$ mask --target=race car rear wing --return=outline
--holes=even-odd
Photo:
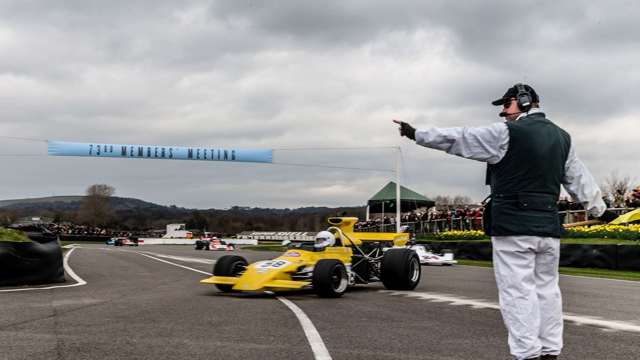
[[[328,219],[328,223],[340,229],[340,233],[336,234],[345,246],[357,245],[356,246],[362,245],[365,242],[384,242],[391,243],[392,246],[405,246],[410,239],[410,233],[396,233],[374,232],[356,232],[354,229],[355,224],[358,222],[358,218],[354,217],[333,217]]]

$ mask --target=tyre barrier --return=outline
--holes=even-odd
[[[24,231],[32,242],[12,242],[0,240],[0,286],[32,285],[65,282],[62,252],[57,236],[38,226],[31,225],[23,227],[14,227],[13,229]]]
[[[566,267],[589,268],[595,268],[632,271],[640,271],[640,245],[592,245],[570,244],[562,244],[560,247],[560,266]],[[436,253],[441,252],[445,249],[452,250],[456,259],[492,261],[492,246],[490,242],[475,242],[471,241],[463,242],[433,242],[427,241],[419,243],[427,246]]]

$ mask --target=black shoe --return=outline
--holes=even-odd
[[[540,358],[540,360],[554,360],[558,359],[558,355],[552,355],[548,354],[546,355],[542,355]]]

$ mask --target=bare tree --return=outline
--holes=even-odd
[[[461,195],[456,195],[453,199],[453,205],[468,205],[472,203],[472,201],[470,197]]]
[[[79,221],[87,225],[96,226],[102,226],[109,223],[112,217],[112,211],[109,198],[115,193],[115,188],[105,184],[95,184],[88,187],[86,191],[86,195],[82,203],[78,216]]]
[[[437,195],[434,200],[437,206],[449,206],[453,205],[457,206],[462,205],[467,205],[472,203],[471,197],[461,195],[457,195],[453,197],[446,195]]]
[[[606,178],[604,186],[602,186],[603,195],[611,200],[611,207],[625,207],[625,195],[631,190],[632,184],[632,179],[628,176],[620,176],[617,171],[614,171]]]
[[[436,205],[450,205],[452,202],[451,198],[449,196],[443,195],[437,195],[434,200]]]

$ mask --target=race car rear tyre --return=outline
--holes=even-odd
[[[390,249],[384,253],[381,266],[381,280],[386,288],[390,290],[413,290],[419,283],[421,275],[421,267],[419,259],[416,253],[410,249]]]
[[[225,255],[218,259],[215,264],[213,270],[213,276],[224,276],[237,277],[242,272],[243,272],[248,265],[248,263],[243,257],[235,255]],[[220,290],[224,292],[228,292],[232,291],[232,285],[224,284],[216,284],[216,287]]]
[[[312,285],[314,291],[318,296],[323,297],[336,298],[342,296],[348,287],[348,276],[346,268],[342,262],[334,259],[322,259],[317,262],[313,270]]]

